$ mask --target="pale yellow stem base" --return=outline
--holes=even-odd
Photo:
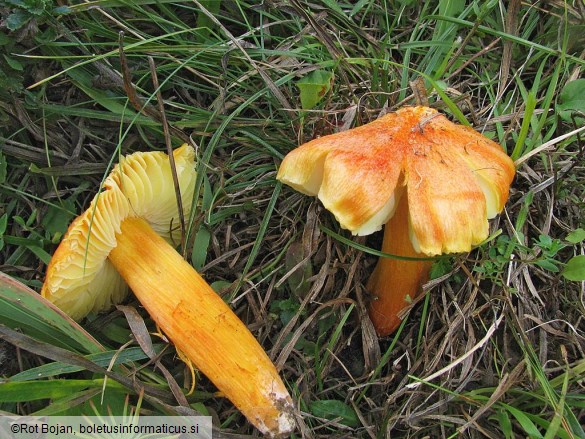
[[[271,437],[286,437],[294,430],[293,403],[276,369],[258,342],[242,322],[191,266],[142,219],[132,218],[124,221],[121,226],[122,233],[117,235],[117,247],[108,255],[111,261],[155,322],[169,338],[217,387],[261,432]]]
[[[376,297],[369,305],[369,315],[379,336],[389,335],[397,329],[401,322],[398,314],[405,308],[420,294],[422,285],[428,280],[432,261],[415,261],[403,260],[381,257],[367,284],[367,290]],[[382,252],[406,257],[425,258],[424,254],[417,253],[412,246],[409,236],[407,195],[402,195],[394,215],[385,225]]]

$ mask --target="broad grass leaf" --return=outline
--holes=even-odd
[[[572,122],[572,118],[576,116],[579,121],[585,121],[585,79],[577,79],[567,83],[563,88],[559,96],[559,102],[557,105],[557,111],[562,119],[567,122]]]
[[[44,227],[52,236],[58,234],[64,234],[75,214],[76,209],[73,197],[63,201],[63,206],[53,205],[49,205],[47,212],[43,217],[42,224]]]
[[[561,274],[567,279],[571,281],[585,281],[585,255],[580,255],[572,258],[568,261]]]
[[[211,232],[204,226],[206,225],[201,225],[196,235],[194,243],[191,261],[193,266],[196,270],[200,270],[205,264],[206,259],[207,255],[207,251],[211,240]]]
[[[0,273],[0,323],[12,329],[17,329],[27,335],[40,341],[72,351],[85,354],[102,352],[104,347],[68,316],[51,303],[37,293],[18,281],[3,273]]]
[[[504,410],[498,410],[495,417],[497,419],[499,426],[501,430],[504,435],[505,439],[513,439],[514,437],[513,426],[509,416],[508,412]]]
[[[4,58],[7,64],[13,69],[17,71],[23,71],[24,69],[24,65],[16,59],[14,57],[10,57],[4,54]]]
[[[333,78],[333,73],[325,70],[315,70],[298,81],[296,84],[300,91],[300,95],[301,105],[303,110],[309,110],[315,107],[320,102],[330,89]]]
[[[518,409],[510,405],[506,404],[502,404],[508,411],[516,419],[530,439],[544,439],[537,427],[531,419],[529,415]]]
[[[211,233],[205,224],[201,224],[199,228],[196,232],[195,240],[193,246],[191,258],[191,263],[196,270],[200,270],[204,266],[211,239]],[[208,178],[204,174],[203,182],[202,211],[206,212],[211,211],[214,200],[213,190]]]
[[[360,423],[358,416],[352,408],[342,401],[338,400],[318,400],[311,403],[309,407],[309,410],[314,416],[330,420],[339,419],[338,422],[351,427],[358,427]]]
[[[52,399],[65,397],[69,396],[73,393],[93,387],[101,388],[103,385],[103,379],[93,380],[84,380],[63,379],[59,380],[44,380],[29,382],[6,382],[0,384],[0,402],[24,402],[45,399]]]
[[[58,376],[86,370],[80,366],[66,364],[61,362],[53,362],[47,364],[26,370],[10,377],[10,382],[20,382],[36,380],[43,378]],[[140,347],[132,347],[120,351],[116,350],[93,354],[85,355],[86,359],[104,368],[114,365],[124,364],[149,358]],[[156,353],[160,352],[165,345],[159,344],[155,344],[153,347]]]
[[[559,269],[552,260],[547,259],[543,259],[543,260],[536,261],[536,265],[540,266],[540,267],[555,273],[560,271]]]
[[[577,228],[579,229],[574,230],[567,235],[565,239],[569,242],[573,244],[577,244],[585,240],[585,230],[581,228]]]

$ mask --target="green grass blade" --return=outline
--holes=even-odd
[[[101,388],[103,385],[103,379],[87,380],[62,379],[60,380],[48,380],[28,382],[9,382],[0,384],[0,402],[23,402],[44,399],[54,399],[68,396],[72,393],[91,388]]]
[[[526,152],[524,146],[527,138],[531,123],[532,116],[536,107],[537,101],[535,94],[532,89],[528,94],[526,102],[525,113],[522,123],[519,135],[514,148],[511,155],[512,161],[517,159],[524,153],[522,152]]]
[[[534,49],[547,54],[559,56],[563,53],[558,49],[554,49],[524,38],[509,34],[505,32],[494,29],[484,25],[477,26],[479,30],[493,36],[501,37],[502,39],[511,41],[525,47]],[[453,17],[449,17],[437,15],[433,15],[428,17],[434,19],[447,21],[459,24],[470,28],[474,27],[474,23],[463,19]],[[579,65],[585,65],[585,60],[576,56],[568,55],[567,54],[566,59]]]
[[[258,232],[257,237],[252,248],[241,277],[240,276],[240,281],[234,290],[231,295],[232,299],[236,295],[245,279],[245,278],[258,254],[268,226],[268,224],[272,215],[282,187],[282,183],[277,182],[267,207]]]
[[[558,406],[556,410],[553,418],[545,434],[544,439],[553,439],[556,437],[562,422],[564,418],[565,400],[568,384],[569,379],[569,374],[565,372],[564,376],[563,385],[559,402]]]
[[[522,427],[524,431],[529,437],[531,439],[544,439],[542,435],[537,427],[527,414],[518,409],[517,408],[507,404],[502,404],[506,409],[518,422]]]
[[[44,342],[73,351],[83,353],[95,353],[103,351],[103,347],[78,324],[51,303],[29,288],[3,273],[0,273],[0,323],[14,329],[18,329],[25,334]]]
[[[60,362],[54,362],[26,370],[10,377],[9,382],[23,382],[72,373],[85,370],[83,367],[71,365]],[[133,347],[118,351],[109,351],[83,356],[88,360],[100,366],[105,368],[111,365],[125,364],[130,362],[142,360],[148,358],[141,348],[137,347]],[[163,346],[159,344],[154,346],[155,352],[159,353]]]

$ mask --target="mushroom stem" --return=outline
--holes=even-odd
[[[128,218],[121,223],[121,233],[116,234],[117,244],[108,257],[156,323],[183,354],[222,391],[260,431],[271,437],[286,437],[294,430],[293,403],[273,364],[257,341],[242,322],[192,267],[141,218]]]
[[[422,286],[428,279],[432,261],[424,260],[416,261],[382,257],[378,262],[367,284],[368,291],[376,297],[369,305],[369,315],[379,336],[385,336],[396,330],[401,322],[398,314],[405,308],[420,294]],[[416,252],[412,245],[409,234],[408,203],[406,193],[400,199],[395,213],[391,219],[385,224],[382,248],[382,252],[402,257],[425,258],[424,254]]]

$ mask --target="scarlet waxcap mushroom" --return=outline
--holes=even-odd
[[[358,128],[312,140],[290,152],[282,162],[277,179],[308,195],[316,195],[344,228],[348,229],[355,235],[366,235],[379,230],[386,224],[383,252],[417,258],[468,251],[488,237],[488,219],[497,215],[504,207],[515,172],[514,164],[499,145],[470,128],[455,124],[431,107],[405,107]],[[430,261],[415,262],[381,258],[367,286],[377,298],[371,304],[370,315],[379,334],[386,335],[395,329],[400,322],[396,314],[417,296],[422,283],[428,278]],[[401,273],[394,281],[391,274],[397,270]]]
[[[73,222],[49,264],[41,294],[77,320],[91,312],[97,312],[123,300],[127,283],[158,326],[186,357],[212,381],[220,391],[236,405],[254,426],[269,437],[286,437],[295,429],[292,400],[273,364],[252,334],[228,306],[170,244],[180,242],[179,217],[169,157],[164,152],[134,153],[122,159],[106,180],[102,191],[96,195],[88,210]],[[185,144],[173,153],[185,216],[191,208],[196,178],[193,147]]]

